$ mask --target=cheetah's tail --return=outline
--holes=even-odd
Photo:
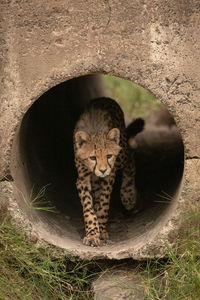
[[[126,129],[127,137],[128,139],[135,136],[139,133],[144,129],[145,123],[144,119],[140,118],[136,118],[138,119],[133,120],[128,126]]]

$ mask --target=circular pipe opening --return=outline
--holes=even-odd
[[[136,164],[136,185],[140,195],[140,199],[137,207],[139,212],[135,214],[126,212],[120,201],[119,193],[120,177],[116,178],[114,190],[111,198],[110,215],[108,226],[110,240],[107,244],[97,248],[88,247],[83,245],[81,240],[84,234],[84,226],[82,214],[82,209],[75,185],[77,175],[74,163],[73,144],[73,129],[77,119],[84,108],[92,98],[105,96],[105,92],[100,75],[87,75],[64,82],[52,88],[36,100],[24,116],[19,129],[14,147],[14,157],[19,159],[13,159],[12,174],[18,190],[18,201],[27,218],[38,235],[43,239],[55,245],[65,248],[74,255],[85,258],[100,257],[120,258],[132,256],[154,238],[169,218],[173,208],[172,204],[177,196],[183,173],[184,163],[184,152],[183,143],[173,118],[165,108],[145,117],[146,124],[144,130],[136,136],[134,141],[130,138],[130,145],[134,147]],[[109,88],[110,82],[107,76],[106,83],[111,94],[113,87]],[[131,122],[132,115],[126,115],[127,123]],[[123,100],[121,104],[127,106],[132,104]]]

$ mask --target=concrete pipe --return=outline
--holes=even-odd
[[[89,259],[96,258],[125,258],[144,259],[148,257],[162,257],[166,255],[165,238],[173,246],[184,223],[184,216],[190,213],[192,205],[198,204],[200,184],[199,167],[200,137],[199,133],[200,115],[198,100],[200,76],[198,71],[200,66],[199,52],[200,38],[198,33],[200,28],[198,1],[193,1],[189,4],[181,1],[159,1],[141,2],[133,1],[129,3],[91,1],[87,3],[80,1],[67,1],[59,0],[55,6],[55,1],[4,2],[1,9],[3,34],[1,41],[2,79],[0,110],[0,171],[2,180],[0,186],[2,206],[6,205],[13,219],[19,224],[23,223],[31,233],[37,234],[38,238],[67,250],[71,255]],[[72,130],[79,113],[92,98],[105,95],[105,91],[100,73],[115,75],[135,82],[153,92],[162,103],[167,107],[174,119],[173,124],[157,124],[147,120],[146,129],[137,137],[136,162],[137,172],[136,183],[144,203],[142,211],[135,215],[127,215],[120,203],[117,181],[111,204],[109,228],[111,240],[107,245],[95,248],[83,245],[81,240],[83,233],[82,213],[74,182],[76,175],[73,161],[72,140]],[[54,207],[53,211],[42,210],[43,205],[50,208]]]

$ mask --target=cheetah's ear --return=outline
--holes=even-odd
[[[84,131],[77,131],[75,134],[75,141],[78,148],[81,148],[81,146],[89,141],[90,137],[88,133]]]
[[[114,128],[112,129],[108,132],[107,137],[109,140],[113,141],[117,144],[119,144],[120,140],[120,130],[118,128]]]

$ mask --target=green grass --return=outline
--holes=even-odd
[[[69,258],[66,255],[58,256],[58,250],[51,246],[45,246],[41,244],[34,243],[30,241],[25,234],[23,229],[18,228],[11,224],[8,220],[1,223],[0,228],[0,300],[21,299],[27,300],[38,299],[91,299],[90,283],[96,274],[96,270],[98,270],[97,264],[93,262],[71,262]]]
[[[73,262],[64,252],[60,255],[62,250],[58,250],[54,247],[30,241],[25,234],[23,228],[19,228],[12,224],[8,220],[4,220],[0,226],[0,300],[21,299],[27,300],[44,299],[78,299],[94,299],[90,289],[92,282],[100,272],[117,265],[117,262],[91,262],[83,261]],[[200,299],[200,227],[200,209],[195,207],[193,213],[189,216],[185,218],[185,228],[182,233],[182,237],[177,242],[176,248],[172,250],[166,241],[166,246],[168,250],[169,258],[165,260],[151,260],[139,266],[142,273],[146,272],[148,278],[144,287],[146,291],[147,299],[151,300],[192,300]],[[128,260],[128,262],[120,262],[121,265],[130,267],[131,265],[135,268],[135,262]]]
[[[157,111],[163,108],[162,102],[157,101],[155,96],[147,90],[130,81],[125,80],[117,77],[105,75],[104,77],[107,90],[108,96],[114,99],[119,103],[123,110],[126,115],[131,118],[141,117],[145,117],[152,113],[152,112]]]
[[[182,237],[177,241],[175,249],[172,249],[167,242],[165,243],[168,250],[169,257],[167,261],[159,260],[150,260],[147,264],[146,270],[148,275],[148,280],[146,288],[146,294],[148,299],[157,300],[193,300],[200,299],[200,208],[195,206],[190,216],[185,217],[183,221],[185,224],[184,229],[182,232]]]
[[[37,192],[39,193],[35,193],[34,188],[34,186],[32,187],[28,202],[24,197],[24,199],[27,208],[37,210],[41,210],[53,213],[57,213],[56,211],[56,207],[54,206],[48,206],[50,205],[48,199],[46,199],[46,190],[50,184],[48,184],[44,186]]]

